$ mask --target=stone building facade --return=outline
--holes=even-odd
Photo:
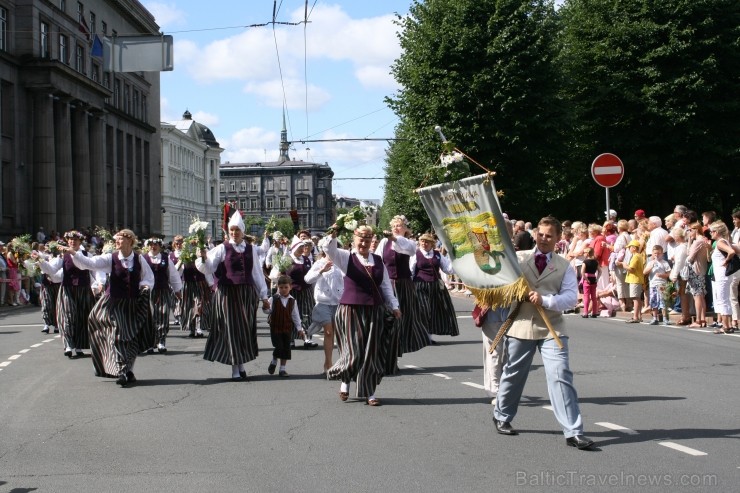
[[[160,148],[160,72],[107,73],[102,70],[102,60],[91,55],[91,41],[96,34],[101,37],[136,33],[150,35],[160,34],[154,18],[137,0],[87,0],[83,2],[64,0],[0,0],[0,149],[1,165],[0,236],[36,231],[40,227],[56,231],[99,225],[111,228],[130,227],[141,237],[161,232]]]
[[[234,163],[222,163],[220,170],[220,191],[221,203],[227,202],[235,204],[244,214],[246,223],[249,218],[260,218],[266,221],[274,215],[279,218],[289,218],[291,209],[298,212],[299,224],[302,229],[308,229],[313,233],[324,232],[333,223],[335,212],[332,197],[332,180],[334,174],[328,163],[316,163],[290,159],[288,152],[287,134],[284,124],[281,134],[280,155],[277,161],[269,162]]]
[[[209,233],[215,238],[221,238],[221,211],[219,199],[219,176],[220,156],[223,151],[211,130],[205,125],[194,121],[190,112],[186,111],[179,122],[161,124],[162,159],[162,233],[168,242],[177,234],[187,236],[189,226],[195,217],[212,224]]]

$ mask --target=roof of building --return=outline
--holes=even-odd
[[[321,163],[309,162],[301,160],[280,160],[282,161],[259,162],[233,163],[227,161],[220,164],[220,170],[233,169],[253,169],[258,170],[277,169],[315,168],[324,168],[331,171],[331,169],[328,163]]]
[[[175,123],[175,127],[185,133],[192,129],[195,137],[199,140],[212,147],[220,147],[220,146],[213,133],[206,125],[197,122],[192,119],[192,115],[187,109],[183,115],[183,119]]]

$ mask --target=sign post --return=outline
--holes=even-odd
[[[596,157],[593,162],[591,168],[591,173],[593,178],[597,184],[605,188],[606,196],[606,207],[607,221],[609,218],[610,205],[609,194],[609,188],[616,186],[621,182],[624,176],[624,165],[618,156],[610,153],[603,153]]]

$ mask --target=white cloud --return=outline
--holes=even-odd
[[[161,2],[156,2],[144,1],[142,2],[148,11],[154,16],[157,23],[164,31],[164,27],[170,27],[185,24],[186,16],[185,12],[177,8],[174,2],[167,3]]]
[[[204,124],[208,126],[217,126],[220,122],[219,117],[216,115],[202,111],[197,111],[192,114],[193,121]]]
[[[279,133],[272,131],[268,131],[258,127],[247,127],[239,130],[229,137],[218,140],[225,150],[221,157],[221,162],[258,162],[273,161],[277,160],[279,153],[278,149],[280,138]]]
[[[307,102],[309,111],[318,109],[331,99],[330,93],[312,84],[308,85],[308,100],[305,96],[306,92],[304,82],[297,79],[289,79],[284,82],[285,86],[285,97],[288,109],[305,109]],[[268,107],[279,108],[283,108],[283,87],[278,79],[256,83],[250,83],[245,86],[244,92],[258,96],[260,101]]]
[[[177,64],[184,67],[198,82],[205,83],[217,80],[234,79],[257,83],[279,79],[281,67],[283,79],[302,79],[304,63],[304,32],[302,27],[289,26],[273,29],[261,28],[250,28],[239,34],[200,47],[189,41],[176,42]],[[396,89],[395,81],[388,75],[390,64],[400,55],[400,47],[396,36],[397,26],[393,23],[394,15],[387,15],[362,19],[352,19],[338,6],[319,5],[313,11],[306,31],[309,80],[320,78],[312,68],[312,62],[330,61],[350,62],[354,68],[355,75],[364,86]],[[292,21],[302,20],[303,7],[292,12]],[[280,58],[280,67],[277,59],[276,42]]]

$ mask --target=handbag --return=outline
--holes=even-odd
[[[725,276],[731,276],[740,269],[740,259],[737,255],[733,255],[730,260],[729,264],[725,268]],[[721,252],[726,259],[728,254],[722,250]]]

